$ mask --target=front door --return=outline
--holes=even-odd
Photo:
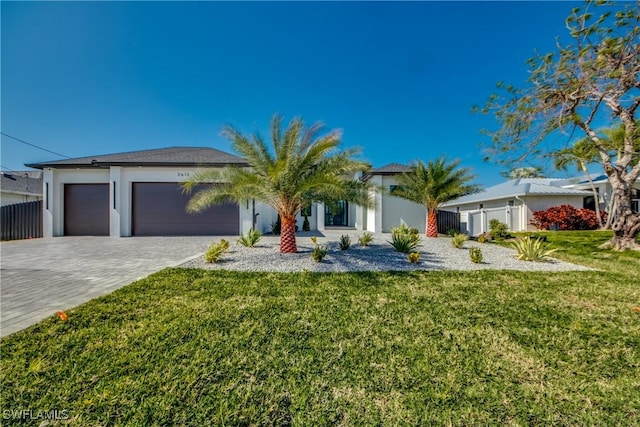
[[[345,200],[340,200],[333,206],[325,205],[325,226],[348,226],[348,204]]]

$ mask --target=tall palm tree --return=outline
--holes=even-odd
[[[312,201],[330,202],[343,200],[364,206],[371,206],[372,202],[368,194],[372,184],[344,177],[369,169],[368,164],[353,159],[359,149],[337,150],[341,140],[341,131],[335,130],[322,134],[323,127],[320,122],[307,127],[301,118],[294,118],[283,130],[282,117],[275,115],[271,121],[271,148],[257,133],[247,137],[231,126],[224,126],[222,134],[232,141],[234,150],[245,158],[250,168],[229,167],[219,171],[203,171],[195,174],[182,185],[186,191],[191,191],[195,184],[202,182],[215,182],[223,184],[213,185],[194,194],[186,210],[193,212],[201,211],[210,206],[228,201],[240,202],[252,199],[262,202],[274,208],[281,218],[280,253],[297,253],[295,234],[295,216]]]
[[[429,161],[427,165],[420,161],[413,165],[412,170],[397,177],[398,187],[391,194],[423,205],[427,211],[427,224],[426,237],[438,237],[437,220],[437,211],[442,204],[460,197],[478,192],[482,189],[477,185],[467,184],[476,177],[470,174],[470,168],[458,168],[460,161],[455,160],[448,163],[446,158],[441,157],[433,161]]]

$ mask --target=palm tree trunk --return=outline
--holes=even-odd
[[[594,199],[595,211],[596,215],[599,225],[600,229],[604,229],[604,225],[602,219],[599,206],[599,194],[596,189],[592,179],[590,175],[584,162],[580,161],[581,168],[586,176],[590,185],[593,195]]]
[[[437,210],[435,209],[431,209],[428,211],[427,222],[427,227],[426,236],[429,237],[438,237],[437,218]]]
[[[297,253],[297,247],[295,233],[295,217],[286,217],[281,215],[281,223],[280,246],[280,253]]]

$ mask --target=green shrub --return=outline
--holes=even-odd
[[[548,260],[548,259],[553,252],[557,251],[557,249],[552,249],[540,239],[533,239],[527,236],[514,241],[511,245],[517,250],[516,258],[520,260],[540,262]]]
[[[419,262],[420,256],[421,254],[418,252],[410,252],[407,257],[408,261],[414,264],[416,264]]]
[[[364,234],[358,238],[358,242],[360,246],[362,246],[367,247],[373,240],[373,235],[372,233],[367,231],[367,232],[362,233]]]
[[[308,218],[305,214],[302,229],[304,231],[310,231],[310,224]]]
[[[485,243],[492,240],[492,237],[490,233],[486,232],[481,234],[475,239],[480,243]]]
[[[220,260],[223,255],[229,248],[229,243],[226,239],[221,239],[220,243],[210,245],[209,249],[208,249],[204,255],[204,258],[207,263],[214,263]]]
[[[469,249],[469,253],[471,261],[478,264],[483,262],[483,255],[481,249],[477,247],[473,247]]]
[[[316,236],[312,236],[310,239],[314,245],[317,245],[317,238]]]
[[[453,236],[452,240],[452,244],[455,248],[459,249],[463,248],[464,243],[467,239],[468,241],[468,236],[466,234],[462,233],[457,233]]]
[[[351,244],[351,240],[349,236],[347,235],[341,235],[339,242],[339,246],[341,250],[346,250],[350,248]]]
[[[315,262],[322,262],[325,257],[326,257],[328,253],[328,249],[324,246],[318,245],[316,245],[313,250],[312,253],[312,257]]]
[[[242,236],[238,239],[238,243],[246,247],[250,247],[253,248],[258,243],[261,238],[261,233],[257,230],[251,229],[247,234]]]
[[[497,219],[491,219],[489,223],[490,233],[493,238],[497,240],[502,240],[512,237],[508,230],[508,226]]]
[[[420,237],[418,233],[417,229],[412,229],[408,228],[405,224],[400,225],[400,226],[392,228],[392,241],[388,243],[390,243],[394,248],[397,252],[407,253],[413,252],[420,243]]]

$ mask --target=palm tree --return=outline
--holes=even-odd
[[[429,161],[427,165],[420,161],[413,165],[411,171],[397,176],[398,187],[391,194],[423,205],[428,212],[426,237],[438,237],[437,220],[437,211],[442,204],[466,195],[478,192],[482,189],[478,185],[467,184],[476,177],[470,174],[470,168],[458,168],[460,161],[456,160],[448,163],[446,158],[441,157],[433,161]]]
[[[590,185],[593,195],[595,203],[595,212],[600,228],[604,228],[599,206],[599,195],[596,189],[588,169],[588,165],[595,162],[599,157],[599,153],[595,145],[592,144],[590,138],[587,138],[577,141],[573,146],[565,148],[553,154],[554,158],[554,168],[564,170],[570,165],[574,165],[584,173]]]
[[[358,153],[358,149],[337,150],[341,140],[341,132],[336,130],[320,135],[324,127],[318,122],[306,128],[302,118],[294,118],[284,130],[281,117],[276,115],[271,119],[271,130],[272,148],[268,147],[260,135],[245,136],[238,130],[230,126],[224,126],[222,134],[232,141],[234,150],[245,158],[250,168],[229,167],[219,171],[203,171],[195,174],[182,185],[187,192],[200,182],[215,182],[224,184],[213,185],[194,194],[187,207],[187,211],[198,212],[210,206],[228,201],[242,202],[251,199],[262,202],[274,208],[281,217],[280,253],[297,253],[295,234],[295,217],[303,208],[313,201],[329,202],[343,200],[364,206],[372,206],[368,193],[372,185],[359,180],[345,179],[345,176],[352,176],[358,171],[365,171],[370,166],[353,158]]]

